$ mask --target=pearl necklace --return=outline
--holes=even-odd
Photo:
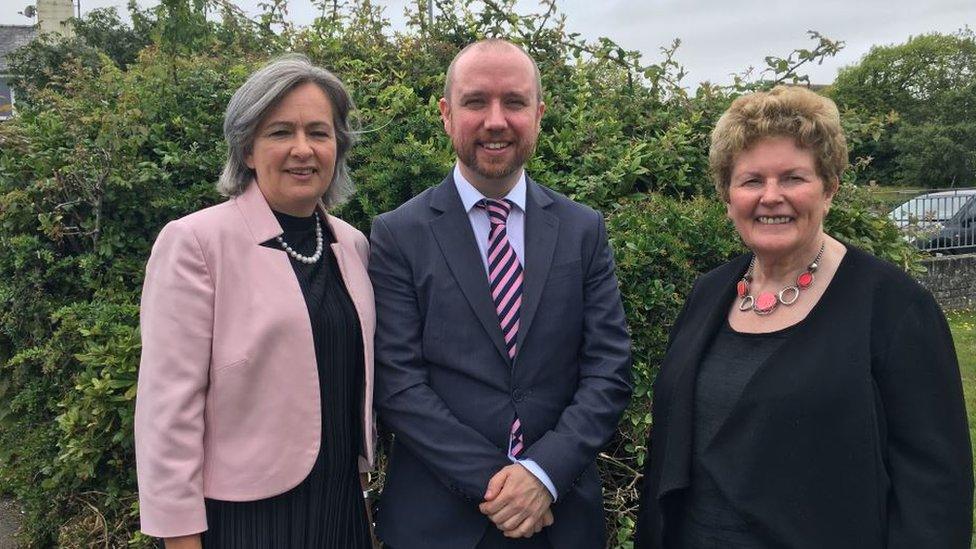
[[[303,255],[297,252],[286,243],[281,235],[275,238],[287,254],[296,260],[305,264],[314,264],[321,258],[324,248],[324,242],[318,212],[315,212],[314,216],[315,218],[316,248],[315,253],[310,256]]]
[[[825,249],[825,242],[823,242],[817,255],[802,273],[798,275],[794,284],[785,287],[777,293],[767,292],[760,293],[755,299],[749,292],[749,283],[751,283],[755,264],[755,255],[754,255],[744,276],[736,285],[737,294],[740,299],[739,310],[743,312],[751,310],[758,315],[763,316],[772,313],[779,304],[790,306],[798,300],[801,290],[807,289],[814,281],[814,273],[819,267],[818,263],[821,259]]]

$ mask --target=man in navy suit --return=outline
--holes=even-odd
[[[524,165],[534,150],[544,109],[538,67],[523,50],[504,40],[485,40],[465,47],[450,64],[439,109],[457,155],[455,169],[443,182],[373,221],[370,267],[377,308],[375,405],[395,437],[376,532],[393,549],[598,548],[606,546],[601,485],[594,458],[614,433],[631,394],[630,343],[602,215],[536,183],[525,175]]]

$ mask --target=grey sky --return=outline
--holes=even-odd
[[[837,56],[807,70],[813,83],[830,83],[840,67],[854,63],[874,45],[900,44],[911,36],[934,31],[950,33],[966,25],[976,26],[976,0],[822,0],[816,3],[809,0],[737,0],[733,2],[717,0],[560,0],[557,6],[567,17],[567,28],[591,40],[606,35],[628,49],[642,51],[646,64],[660,60],[659,48],[678,38],[683,41],[676,58],[688,71],[684,84],[691,86],[704,80],[720,83],[730,83],[729,73],[745,71],[750,65],[762,69],[765,55],[784,56],[796,48],[811,48],[815,43],[807,38],[806,30],[815,30],[832,39],[846,41],[845,49]],[[18,14],[31,0],[0,0],[0,24],[28,24],[29,20]],[[289,17],[298,24],[306,24],[314,18],[315,11],[306,0],[290,0]],[[404,7],[409,0],[376,0],[396,28],[402,28]],[[116,6],[124,13],[126,0],[81,0],[83,13],[97,7]],[[520,0],[516,10],[524,13],[538,8],[536,0]],[[258,0],[234,0],[248,13],[256,13]],[[153,5],[153,0],[139,0],[140,6]]]

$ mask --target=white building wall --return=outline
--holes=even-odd
[[[68,19],[75,16],[74,7],[74,0],[36,0],[36,4],[38,23],[38,29],[41,34],[56,33],[66,36],[71,36],[73,33],[71,28],[68,24]]]

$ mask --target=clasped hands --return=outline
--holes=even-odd
[[[490,480],[483,501],[478,507],[508,538],[530,537],[553,523],[554,519],[550,507],[552,500],[551,494],[538,478],[521,465],[516,463],[505,467],[498,471]]]

